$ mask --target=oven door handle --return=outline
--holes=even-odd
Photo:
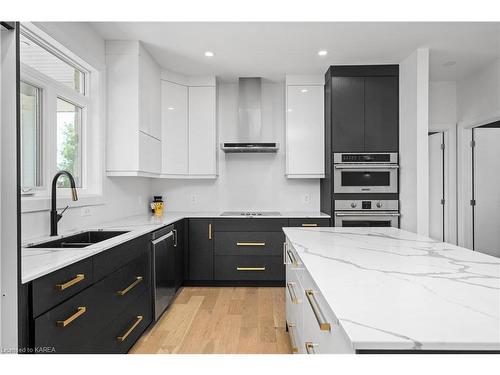
[[[354,170],[358,170],[360,169],[370,171],[368,170],[375,169],[398,169],[400,165],[394,164],[381,164],[365,165],[367,164],[359,165],[353,165],[339,164],[335,164],[334,167],[336,169]]]
[[[377,217],[382,216],[391,216],[397,217],[401,216],[400,213],[388,213],[374,212],[370,213],[366,212],[361,212],[341,213],[337,213],[337,212],[333,214],[338,217],[353,216],[361,216],[365,217],[370,216],[370,217],[377,216]]]

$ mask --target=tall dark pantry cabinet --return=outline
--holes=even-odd
[[[399,152],[399,65],[359,65],[343,66],[330,66],[325,76],[325,178],[320,182],[321,205],[322,212],[332,215],[334,210],[333,173],[333,153],[347,152],[352,153],[360,153]],[[384,197],[392,200],[396,197]],[[342,197],[347,200],[353,197]]]

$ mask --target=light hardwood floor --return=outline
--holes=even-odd
[[[268,354],[291,353],[290,341],[285,328],[285,288],[237,287],[184,287],[173,303],[154,326],[142,336],[129,353],[158,353],[199,354],[203,353],[234,354]]]

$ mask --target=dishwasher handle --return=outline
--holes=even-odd
[[[175,232],[171,231],[166,234],[167,235],[162,236],[157,239],[152,241],[152,244],[155,245],[156,245],[161,242],[173,236]]]

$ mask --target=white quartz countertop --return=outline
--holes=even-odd
[[[56,237],[47,237],[29,240],[23,242],[21,261],[22,277],[22,283],[26,283],[40,277],[94,255],[137,237],[144,235],[165,226],[186,218],[240,218],[244,220],[250,217],[237,215],[233,216],[220,216],[221,212],[165,212],[163,217],[157,218],[151,215],[140,215],[125,218],[87,228],[82,228],[68,232]],[[73,235],[80,232],[100,229],[125,231],[129,232],[101,242],[82,248],[30,248],[26,246]],[[330,216],[320,212],[280,212],[280,216],[256,216],[252,218],[330,218]]]
[[[355,349],[387,350],[500,350],[500,259],[395,228],[284,228],[284,232],[349,337]]]

